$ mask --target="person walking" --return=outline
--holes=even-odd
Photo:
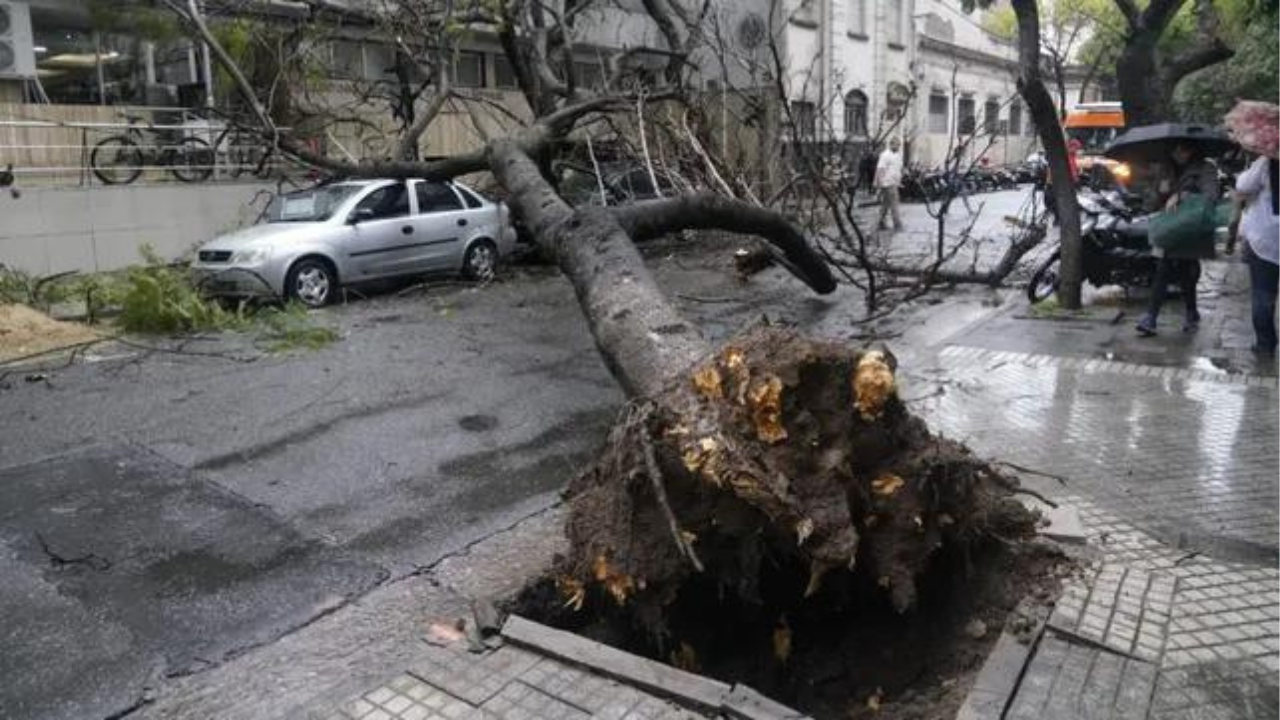
[[[1198,311],[1196,289],[1202,271],[1198,258],[1171,256],[1166,252],[1158,257],[1147,310],[1137,325],[1137,333],[1146,338],[1157,334],[1158,317],[1167,294],[1168,285],[1175,281],[1179,286],[1185,308],[1183,332],[1195,332],[1199,328],[1200,316]],[[1203,156],[1196,145],[1186,142],[1177,142],[1172,151],[1170,173],[1172,180],[1167,187],[1167,198],[1164,203],[1165,210],[1173,212],[1186,197],[1198,193],[1213,201],[1220,199],[1221,191],[1216,170]]]
[[[878,224],[879,229],[886,229],[886,216],[891,214],[895,230],[900,232],[903,228],[899,205],[899,187],[902,179],[903,163],[898,139],[894,138],[880,155],[876,167],[874,184],[879,194],[881,207]]]
[[[1260,156],[1247,170],[1238,177],[1235,189],[1237,197],[1244,205],[1239,225],[1239,236],[1244,239],[1243,258],[1249,268],[1251,285],[1251,311],[1256,340],[1254,350],[1260,354],[1275,355],[1277,348],[1276,306],[1278,286],[1280,281],[1280,197],[1277,193],[1280,182],[1280,160]]]

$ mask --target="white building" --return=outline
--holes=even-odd
[[[992,165],[1005,165],[1022,161],[1035,144],[1035,130],[1017,92],[1018,53],[1016,45],[996,37],[983,28],[982,12],[964,13],[953,0],[919,0],[920,13],[916,18],[918,30],[915,64],[917,95],[910,131],[913,160],[927,166],[939,165],[963,137],[976,132],[981,136],[972,143],[969,159],[979,150]]]
[[[789,0],[778,37],[785,50],[789,99],[799,139],[856,146],[894,134],[905,143],[908,160],[928,167],[940,164],[961,135],[978,130],[994,136],[993,143],[977,142],[992,165],[1021,162],[1036,144],[1034,129],[1016,92],[1017,48],[983,29],[984,12],[963,13],[958,0]],[[895,118],[905,113],[895,127]]]

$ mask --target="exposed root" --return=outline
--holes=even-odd
[[[989,538],[1020,539],[1034,533],[1035,517],[1010,498],[1018,483],[971,455],[963,445],[933,436],[919,419],[910,414],[897,395],[896,361],[886,349],[858,351],[840,345],[810,340],[783,328],[760,328],[730,342],[663,393],[632,410],[613,431],[599,461],[572,485],[567,533],[572,548],[559,569],[567,602],[577,608],[607,597],[657,638],[667,637],[666,611],[692,579],[712,583],[722,597],[777,613],[823,596],[834,577],[842,588],[860,577],[879,588],[899,613],[917,605],[920,579],[939,550],[951,548],[950,558],[968,558],[974,546]]]

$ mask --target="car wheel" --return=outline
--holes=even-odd
[[[498,264],[498,253],[495,245],[490,240],[481,240],[472,244],[468,249],[464,257],[463,268],[463,274],[467,279],[479,281],[489,281],[495,277]]]
[[[336,293],[338,284],[336,276],[329,264],[317,258],[304,258],[296,263],[289,272],[286,283],[286,298],[296,300],[309,307],[318,308],[328,304]]]

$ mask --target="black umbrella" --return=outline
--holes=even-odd
[[[1161,160],[1168,160],[1175,145],[1183,143],[1195,146],[1206,157],[1222,155],[1235,149],[1239,146],[1219,129],[1203,125],[1175,123],[1162,123],[1130,128],[1114,140],[1103,153],[1106,157],[1127,162]]]

